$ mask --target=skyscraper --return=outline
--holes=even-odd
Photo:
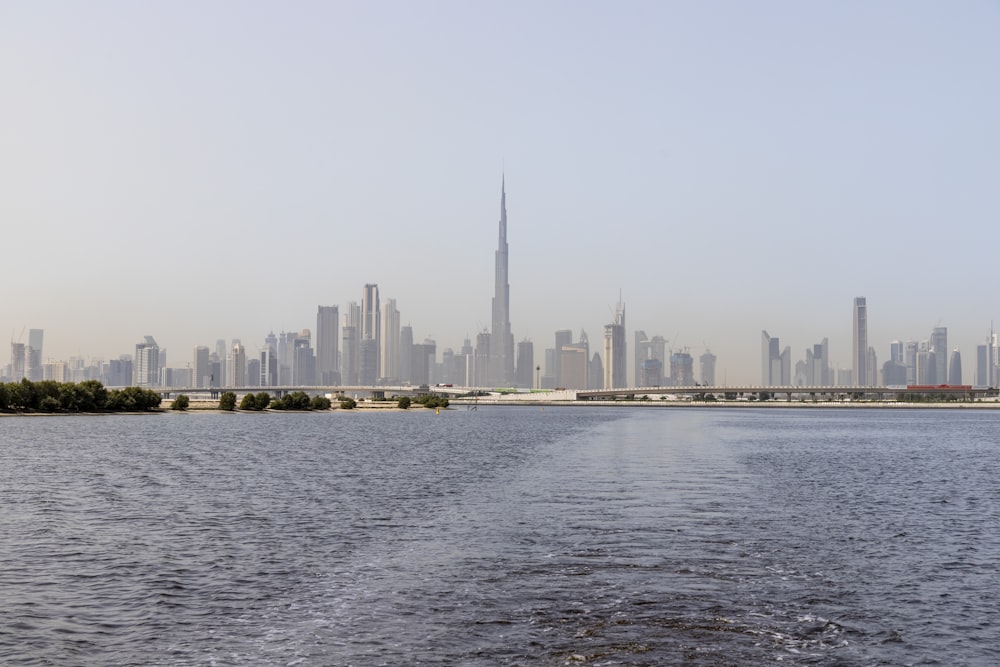
[[[400,378],[399,360],[400,350],[400,314],[397,308],[395,299],[387,299],[382,308],[381,322],[380,359],[379,365],[380,369],[380,378],[386,383],[397,383]]]
[[[210,387],[209,353],[208,346],[196,346],[194,349],[192,369],[192,386],[199,388]]]
[[[947,331],[947,327],[934,327],[932,331],[930,339],[930,349],[934,352],[936,367],[935,375],[937,383],[944,383],[948,382],[948,375],[947,370],[948,366]]]
[[[626,346],[625,333],[625,305],[619,300],[613,322],[605,326],[604,345],[604,388],[608,389],[625,387],[627,383]]]
[[[341,358],[341,374],[342,384],[351,385],[357,384],[358,380],[361,320],[361,309],[356,302],[348,302],[345,307],[344,321],[342,331],[343,342]]]
[[[762,386],[791,386],[791,366],[790,357],[791,353],[790,346],[786,346],[782,351],[780,347],[780,341],[778,337],[770,337],[766,330],[762,330],[762,371],[761,382]]]
[[[381,333],[381,314],[378,288],[377,284],[364,284],[361,306],[361,328],[359,340],[358,363],[359,383],[366,385],[373,385],[380,375],[379,368],[379,344]]]
[[[140,387],[151,387],[159,385],[159,348],[153,336],[145,336],[143,342],[137,344],[133,368],[133,385]]]
[[[505,202],[505,176],[502,180],[500,211],[498,248],[495,254],[495,293],[492,303],[492,327],[489,347],[490,353],[490,362],[489,377],[490,383],[500,386],[508,386],[512,384],[514,373],[514,346],[509,317],[508,245],[507,240],[507,216]]]
[[[413,366],[412,357],[413,337],[412,328],[410,325],[400,326],[399,343],[399,374],[398,378],[401,385],[412,382],[412,370]]]
[[[230,385],[234,387],[244,387],[248,385],[247,380],[247,365],[246,350],[239,341],[235,341],[231,352],[232,366],[232,373],[226,376],[231,378]]]
[[[517,348],[517,359],[515,383],[517,387],[524,388],[530,388],[534,386],[535,364],[534,365],[533,346],[532,341],[526,339],[518,343]]]
[[[11,341],[11,367],[10,376],[13,381],[18,381],[26,377],[25,370],[25,344]]]
[[[957,348],[952,351],[950,361],[949,368],[948,383],[954,385],[962,385],[962,372],[961,357],[959,349]]]
[[[43,380],[42,357],[42,351],[44,331],[41,329],[30,329],[28,346],[25,352],[26,356],[26,376],[30,381],[37,382]]]
[[[317,315],[316,354],[316,372],[318,384],[322,386],[334,386],[340,384],[339,380],[340,376],[338,360],[338,343],[340,335],[339,326],[339,306],[319,306]]]
[[[711,386],[715,386],[715,372],[716,356],[707,349],[700,357],[700,366],[701,384]]]
[[[855,386],[863,387],[872,385],[872,379],[869,373],[868,365],[867,310],[865,297],[856,297],[854,301],[853,314],[853,381]]]

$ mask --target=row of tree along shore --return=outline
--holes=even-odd
[[[36,382],[23,379],[19,382],[0,383],[0,411],[7,412],[70,413],[99,412],[132,412],[151,411],[159,408],[162,398],[157,392],[139,387],[131,387],[107,390],[98,380],[89,380],[78,383],[62,383],[49,380]]]
[[[88,380],[78,383],[62,383],[49,380],[34,383],[25,378],[18,382],[0,383],[0,412],[33,413],[82,413],[158,411],[163,398],[154,390],[137,387],[129,387],[109,390],[96,380]],[[225,392],[220,397],[218,409],[225,411],[241,410],[248,411],[279,410],[330,410],[333,401],[325,396],[314,396],[298,391],[276,398],[266,392],[248,393],[237,403],[237,395],[233,392]],[[406,409],[415,404],[430,408],[448,408],[448,399],[429,395],[413,397],[404,396],[397,399],[397,408]],[[172,402],[169,409],[182,411],[190,406],[189,397],[181,393]],[[335,399],[340,409],[353,409],[358,405],[354,399],[344,396]]]
[[[319,410],[329,410],[332,406],[332,400],[324,396],[311,396],[301,391],[296,391],[274,399],[268,392],[248,393],[239,402],[238,409],[246,411],[279,410],[294,410],[298,411]],[[399,397],[396,401],[396,408],[407,409],[414,405],[420,405],[427,408],[446,408],[449,404],[448,399],[431,395],[423,395],[412,398],[408,396]],[[221,394],[218,409],[226,411],[234,411],[237,407],[237,395],[232,391]],[[346,396],[336,397],[339,409],[353,409],[358,406],[356,400]],[[186,409],[189,403],[186,396],[180,395],[171,406],[172,409]]]

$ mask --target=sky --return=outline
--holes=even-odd
[[[511,316],[515,340],[532,339],[537,362],[559,329],[585,330],[595,351],[621,294],[630,346],[635,328],[666,338],[671,349],[717,354],[717,382],[759,382],[761,329],[791,346],[793,362],[827,336],[833,365],[850,368],[853,298],[867,297],[870,343],[884,362],[892,339],[925,340],[934,326],[946,326],[971,384],[976,349],[1000,315],[996,294],[1000,228],[1000,1],[933,1],[486,2],[76,2],[0,0],[0,240],[6,287],[0,300],[0,332],[27,342],[26,328],[45,329],[45,359],[116,358],[152,334],[174,368],[190,364],[192,347],[238,337],[253,352],[269,332],[315,328],[317,306],[360,302],[364,283],[378,283],[382,300],[393,298],[416,339],[434,338],[441,352],[490,326],[501,179],[506,178]]]

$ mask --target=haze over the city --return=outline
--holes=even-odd
[[[377,283],[383,299],[394,298],[415,339],[434,338],[439,353],[490,327],[501,181],[506,178],[511,326],[515,340],[532,339],[539,362],[557,329],[585,330],[595,352],[620,294],[627,307],[627,341],[638,328],[696,356],[707,347],[718,357],[717,381],[756,383],[760,378],[762,328],[792,347],[793,359],[828,336],[831,365],[851,368],[852,299],[867,297],[870,343],[884,361],[891,339],[925,340],[936,326],[948,327],[948,348],[960,348],[971,383],[976,348],[1000,314],[996,298],[1000,165],[1000,90],[1000,3],[897,2],[880,3],[714,2],[315,3],[11,2],[0,4],[0,214],[6,286],[0,309],[0,331],[16,340],[26,327],[45,330],[45,358],[118,357],[152,334],[175,366],[188,359],[194,346],[237,337],[253,351],[269,332],[315,327],[317,306],[360,301],[364,283]]]

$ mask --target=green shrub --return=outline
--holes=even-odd
[[[331,405],[331,400],[323,396],[318,395],[313,397],[310,402],[310,408],[314,410],[326,410],[330,409]]]
[[[219,409],[225,411],[233,411],[236,406],[236,394],[231,391],[227,391],[220,396]]]
[[[182,411],[186,410],[189,405],[189,397],[184,394],[179,394],[172,402],[170,408],[171,410]]]

